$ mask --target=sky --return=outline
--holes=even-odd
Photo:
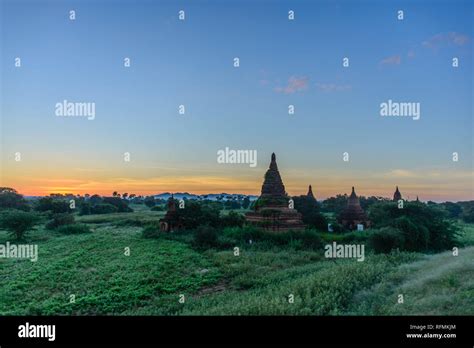
[[[305,194],[310,183],[318,199],[350,192],[352,185],[360,195],[392,196],[397,184],[404,198],[440,201],[474,200],[473,147],[473,5],[471,1],[273,1],[267,0],[193,1],[86,1],[0,0],[1,186],[13,187],[24,195],[45,195],[50,193],[109,194],[114,191],[146,195],[168,192],[259,194],[272,151],[276,154],[281,175],[289,195]],[[380,104],[388,101],[420,103],[420,118],[380,116]],[[65,101],[95,103],[95,118],[56,116],[56,104]],[[227,148],[257,151],[257,166],[217,162],[217,151]],[[180,9],[185,11],[185,21],[178,19]],[[185,115],[178,114],[179,105],[185,105]],[[289,116],[288,105],[294,105],[295,113]],[[343,67],[343,57],[349,58],[349,67]],[[287,19],[289,10],[294,11],[294,20]],[[130,67],[124,67],[124,58],[130,58]],[[458,67],[451,66],[454,57],[458,58]],[[343,161],[343,152],[349,153],[349,161]],[[75,20],[70,19],[70,10],[75,10]],[[21,58],[21,67],[15,66],[16,58]],[[453,161],[453,152],[458,153],[458,161]],[[241,66],[233,67],[237,56]],[[124,153],[131,154],[127,163]]]

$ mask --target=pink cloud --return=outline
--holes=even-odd
[[[309,80],[307,77],[299,77],[291,76],[288,81],[288,82],[287,86],[283,87],[277,87],[276,86],[275,91],[280,93],[291,94],[296,92],[305,90],[308,88],[308,84]]]
[[[433,36],[427,40],[422,42],[423,46],[428,48],[437,49],[441,47],[447,45],[465,46],[470,40],[469,36],[464,34],[453,32],[448,32],[446,33],[440,33]]]

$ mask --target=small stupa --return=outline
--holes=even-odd
[[[359,197],[356,195],[354,187],[352,187],[352,192],[348,199],[347,207],[343,210],[338,219],[341,224],[345,227],[351,230],[357,229],[357,225],[361,224],[365,227],[369,227],[370,223],[365,212],[360,205]]]
[[[278,169],[274,152],[271,156],[269,168],[265,174],[260,196],[256,202],[255,207],[255,211],[246,214],[246,219],[249,223],[268,231],[274,231],[303,230],[305,226],[302,221],[302,215],[296,210],[289,207],[289,202],[290,198],[287,194]]]
[[[398,201],[402,199],[402,196],[399,190],[398,186],[396,186],[396,191],[394,193],[393,197],[393,201]]]
[[[167,204],[167,211],[164,217],[159,220],[160,231],[165,232],[172,232],[176,230],[179,230],[183,228],[183,226],[178,215],[176,208],[176,203],[173,194],[169,198]]]

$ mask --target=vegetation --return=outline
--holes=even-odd
[[[295,209],[302,214],[302,219],[305,224],[312,227],[322,230],[327,230],[327,221],[325,217],[320,212],[320,207],[318,203],[314,198],[306,196],[299,196],[297,197],[293,197]]]
[[[89,233],[91,232],[90,227],[84,224],[67,224],[57,228],[56,231],[63,234],[76,234]]]
[[[34,213],[24,211],[22,210],[12,209],[3,211],[0,217],[0,228],[9,231],[12,237],[17,240],[24,240],[27,232],[32,229],[39,220],[39,216]]]
[[[400,249],[411,251],[440,251],[453,248],[452,247],[459,244],[457,242],[458,230],[456,224],[448,220],[442,210],[436,206],[432,206],[417,202],[405,202],[403,209],[399,209],[396,202],[386,202],[373,205],[369,211],[369,217],[374,227],[392,227],[387,241],[392,242],[397,239],[399,244],[403,239]],[[380,244],[381,239],[377,240]],[[399,236],[395,237],[398,232]]]
[[[7,279],[0,288],[0,315],[375,315],[472,315],[474,311],[474,275],[472,265],[474,254],[474,224],[468,222],[472,203],[432,204],[409,202],[400,210],[395,203],[375,198],[366,198],[373,227],[362,232],[326,232],[326,226],[311,222],[311,216],[321,216],[331,224],[336,214],[338,198],[319,205],[296,199],[294,203],[310,226],[304,231],[266,232],[245,224],[242,208],[228,209],[223,202],[187,200],[183,209],[177,209],[178,216],[185,223],[185,229],[169,233],[159,232],[159,221],[166,212],[151,209],[143,202],[145,198],[117,192],[111,198],[97,196],[75,197],[78,209],[70,209],[68,195],[57,195],[34,201],[27,200],[14,191],[0,191],[0,245],[15,239],[23,239],[28,231],[28,242],[38,244],[39,262],[7,258],[0,259],[0,279]],[[365,244],[365,261],[360,263],[355,259],[328,259],[324,257],[324,246],[335,241],[342,244]],[[398,294],[405,294],[404,305],[397,302]],[[185,296],[185,303],[179,303],[180,294]],[[459,249],[456,257],[453,251],[455,246]],[[245,196],[235,200],[244,203]],[[71,294],[75,296],[75,302],[70,301]]]
[[[22,195],[19,194],[15,189],[6,187],[0,187],[0,210],[7,209],[17,209],[26,211],[31,210],[27,202]]]
[[[74,215],[66,213],[58,213],[60,214],[55,214],[53,215],[51,220],[46,224],[45,228],[48,229],[52,230],[57,228],[58,227],[70,224],[73,224],[75,221]]]

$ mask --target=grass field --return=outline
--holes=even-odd
[[[234,255],[233,250],[197,250],[184,240],[156,239],[144,239],[141,234],[143,222],[156,221],[165,213],[143,209],[132,213],[121,213],[78,217],[77,221],[90,225],[92,233],[76,235],[63,235],[40,228],[28,235],[28,242],[39,244],[39,261],[0,259],[0,315],[99,315],[346,315],[371,315],[474,314],[474,225],[463,224],[462,240],[465,245],[456,257],[449,252],[432,255],[415,253],[367,254],[365,261],[325,259],[322,250],[298,250],[290,247],[262,250],[253,244],[242,248],[239,256]],[[0,231],[0,243],[4,243],[9,239],[5,231]],[[323,233],[322,240],[331,241],[331,236]],[[405,303],[396,302],[401,293]],[[125,248],[130,248],[130,256],[125,255]],[[184,303],[179,303],[180,295],[184,295]],[[295,299],[290,304],[289,295]],[[71,295],[76,298],[71,303]]]

